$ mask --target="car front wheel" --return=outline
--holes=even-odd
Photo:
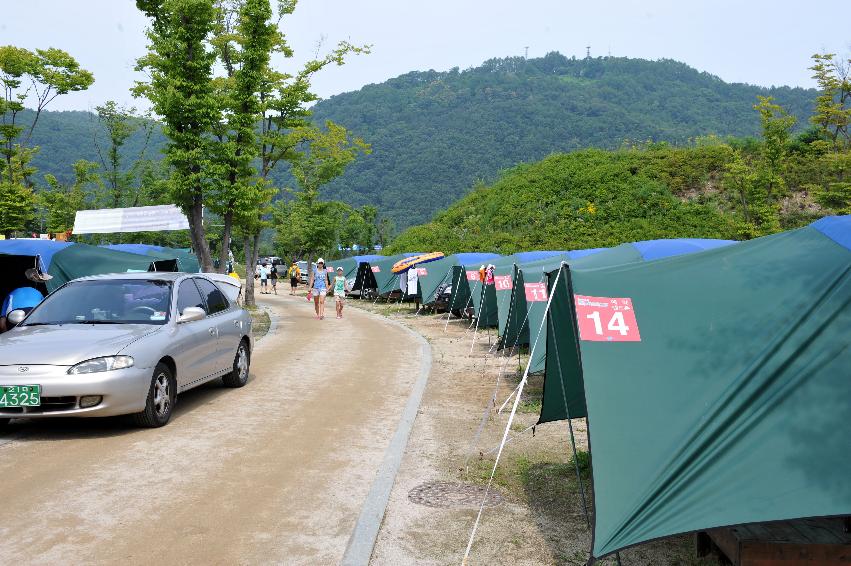
[[[161,363],[155,367],[147,397],[145,409],[141,412],[134,415],[134,419],[137,425],[144,427],[153,428],[164,426],[170,420],[176,397],[176,381],[169,367]]]
[[[240,344],[235,355],[232,371],[223,377],[223,382],[225,386],[235,388],[242,387],[247,383],[250,363],[250,355],[246,341],[244,339]]]

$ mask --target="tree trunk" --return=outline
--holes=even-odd
[[[193,197],[189,215],[190,235],[195,249],[195,253],[199,262],[202,272],[213,272],[213,267],[209,245],[206,238],[205,230],[203,224],[203,202],[200,194],[196,192]]]
[[[246,235],[244,242],[245,266],[245,274],[246,280],[245,284],[244,301],[245,306],[256,306],[256,303],[254,295],[254,273],[256,260],[252,261],[254,255],[253,244],[253,239]]]
[[[224,216],[224,224],[219,261],[220,262],[219,269],[219,273],[227,273],[227,265],[229,257],[228,253],[231,242],[231,238],[233,218],[233,213],[230,209]]]

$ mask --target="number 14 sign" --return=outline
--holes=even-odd
[[[641,341],[639,330],[632,303],[631,298],[615,298],[575,295],[576,312],[581,340],[590,341]]]

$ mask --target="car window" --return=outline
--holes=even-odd
[[[177,305],[178,313],[182,314],[184,310],[189,307],[198,307],[207,311],[206,306],[202,297],[192,279],[186,279],[180,285],[178,291],[178,298]]]
[[[23,325],[80,324],[96,323],[105,324],[165,324],[169,316],[171,293],[171,284],[165,281],[145,280],[98,279],[72,282],[65,285],[49,296],[32,312]]]
[[[196,278],[195,281],[204,296],[205,297],[208,309],[208,314],[214,314],[226,310],[229,306],[227,299],[221,291],[212,283],[206,279]]]

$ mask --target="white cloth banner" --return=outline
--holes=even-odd
[[[406,284],[407,282],[407,295],[416,295],[418,290],[418,271],[416,267],[413,267],[408,270],[407,275]]]
[[[75,219],[73,234],[163,231],[182,230],[189,228],[188,220],[176,205],[159,205],[142,207],[77,211]]]

